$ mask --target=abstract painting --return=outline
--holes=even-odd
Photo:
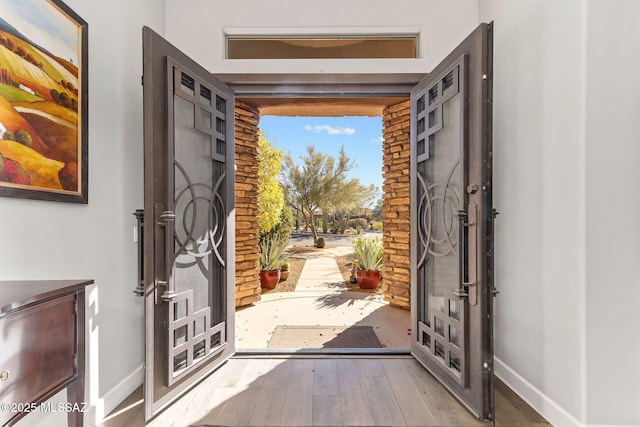
[[[59,0],[0,0],[0,196],[80,203],[87,203],[88,151],[87,127],[88,123],[87,23]]]

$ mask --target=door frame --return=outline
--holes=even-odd
[[[479,411],[475,409],[457,392],[453,383],[448,383],[444,377],[413,354],[413,350],[364,349],[360,351],[333,349],[312,350],[300,352],[306,355],[341,355],[362,354],[375,355],[404,354],[410,353],[477,417],[490,420],[494,418],[493,377],[493,327],[488,325],[493,325],[493,266],[494,262],[493,245],[492,167],[492,116],[491,112],[492,102],[488,100],[488,114],[484,117],[485,111],[478,111],[480,122],[486,125],[476,137],[483,142],[482,147],[473,147],[473,155],[477,154],[474,150],[488,150],[487,162],[474,172],[481,176],[480,180],[483,184],[482,191],[486,194],[479,219],[482,229],[480,235],[486,237],[477,243],[486,252],[487,264],[479,266],[478,281],[482,283],[482,288],[478,292],[478,302],[488,309],[483,314],[487,320],[482,326],[474,327],[478,342],[482,348],[481,368],[470,369],[469,375],[481,374],[484,390],[489,390],[483,397],[483,410]],[[368,97],[406,97],[410,99],[411,93],[430,73],[422,75],[389,73],[373,75],[360,74],[348,75],[332,75],[214,74],[224,81],[234,90],[237,99],[248,98],[266,98],[307,97],[311,98]],[[417,291],[415,284],[416,275],[414,241],[415,230],[411,229],[412,240],[410,244],[411,260],[411,315],[412,347],[417,335],[417,315],[414,302]],[[481,24],[472,34],[477,30],[483,31],[483,41],[489,38],[487,55],[481,59],[483,71],[492,57],[492,24]],[[482,80],[489,83],[479,85],[480,99],[486,100],[492,93],[492,75],[483,75]],[[286,352],[264,349],[264,351],[236,351],[244,355],[266,355],[291,354]],[[456,47],[448,57],[461,57],[460,50]],[[415,194],[414,182],[411,186],[411,203],[414,204]],[[437,74],[442,71],[437,67],[431,72]],[[358,78],[367,83],[358,84]],[[412,228],[415,221],[411,219]],[[300,83],[306,80],[311,83]]]
[[[254,97],[325,97],[405,97],[410,100],[411,91],[427,74],[413,74],[391,73],[370,75],[372,74],[334,74],[300,75],[247,73],[230,75],[213,73],[212,76],[227,84],[235,93],[235,99]],[[337,354],[375,355],[408,354],[405,350],[381,349],[343,352],[337,351],[319,351],[305,352],[305,355],[312,354],[324,355]],[[280,351],[270,351],[266,349],[262,352],[248,351],[237,351],[231,347],[225,350],[226,357],[234,353],[240,353],[244,356],[253,355],[271,355],[284,354]],[[200,377],[196,382],[201,381],[224,362],[224,360],[193,373]],[[186,386],[179,385],[171,397],[177,397],[187,392],[192,385]],[[144,129],[146,133],[152,134],[159,130],[151,128],[151,122],[145,120]],[[235,308],[234,292],[229,292],[227,296],[229,307]],[[145,241],[144,251],[153,253],[153,245]],[[232,249],[229,253],[229,265],[235,265],[234,252]],[[146,294],[150,292],[149,286],[153,278],[146,277]],[[482,338],[493,344],[493,335],[491,330],[489,335]],[[493,284],[493,270],[491,269],[485,273]],[[145,148],[145,157],[153,158],[155,154]],[[146,324],[147,333],[153,335],[153,325]],[[159,407],[156,414],[172,402],[168,400]],[[147,216],[146,226],[154,224],[154,219]],[[230,328],[235,328],[234,318],[230,318],[228,324]],[[148,184],[150,191],[154,191],[154,184],[145,182],[145,191]],[[149,260],[145,258],[144,263],[145,271],[149,271]],[[145,206],[145,212],[153,213],[153,207]],[[413,316],[414,310],[412,306],[412,332],[415,327]],[[147,309],[153,310],[153,304],[150,305],[147,299]],[[411,286],[411,297],[414,298],[414,290]],[[153,82],[146,82],[149,86],[153,86]],[[452,389],[445,383],[441,383],[447,388]],[[152,234],[152,230],[146,230],[146,233]],[[149,379],[145,377],[145,387]],[[298,83],[303,80],[311,83]],[[145,363],[154,363],[151,359]],[[491,362],[491,374],[494,366]],[[232,228],[236,221],[231,221]],[[232,284],[229,289],[236,289]],[[412,270],[412,283],[414,274]],[[294,82],[287,84],[282,82]]]

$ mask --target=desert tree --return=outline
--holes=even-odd
[[[337,158],[327,155],[315,150],[314,146],[308,146],[306,156],[300,156],[301,164],[297,164],[288,153],[284,158],[283,179],[285,192],[289,203],[301,213],[305,225],[311,229],[314,242],[317,242],[317,232],[313,217],[314,213],[319,209],[325,209],[330,210],[349,205],[357,199],[362,192],[369,188],[362,185],[357,178],[348,179],[346,173],[356,165],[346,154],[343,146]]]
[[[368,217],[371,209],[371,205],[375,197],[378,192],[378,188],[372,184],[368,186],[362,185],[359,180],[350,180],[346,185],[343,194],[338,198],[332,202],[333,219],[337,224],[338,228],[342,233],[349,225],[349,221],[353,218],[357,218]]]

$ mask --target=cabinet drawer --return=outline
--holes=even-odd
[[[73,294],[42,303],[6,316],[0,319],[0,371],[9,371],[9,378],[0,382],[0,402],[8,403],[35,402],[60,385],[74,376],[76,368],[76,312],[75,307],[76,295]],[[16,413],[0,412],[0,425],[12,418]]]

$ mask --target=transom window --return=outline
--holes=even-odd
[[[253,37],[231,36],[227,37],[227,59],[334,59],[357,58],[361,59],[378,58],[417,58],[417,35],[410,36],[390,36],[378,37],[374,36],[316,37]]]

